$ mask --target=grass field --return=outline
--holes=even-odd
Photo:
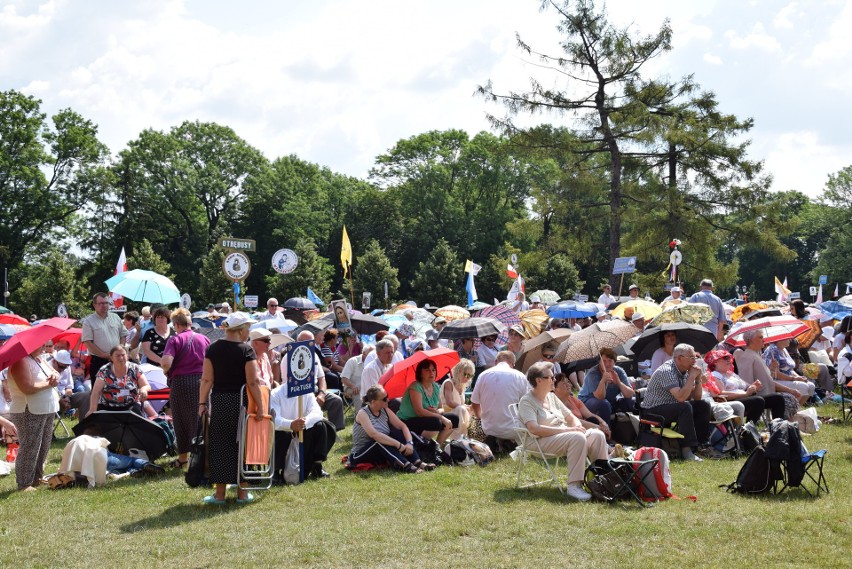
[[[384,471],[355,474],[344,471],[338,459],[350,449],[350,427],[343,432],[327,466],[333,478],[260,492],[258,501],[244,506],[232,502],[223,507],[201,505],[206,489],[189,489],[175,470],[156,480],[122,479],[97,489],[40,490],[32,493],[16,493],[14,475],[0,479],[0,566],[14,568],[55,567],[424,567],[750,567],[852,567],[848,550],[852,498],[846,478],[852,473],[852,423],[825,425],[817,435],[803,437],[809,449],[828,448],[825,470],[831,492],[815,500],[796,488],[778,496],[745,497],[728,494],[719,485],[733,481],[744,459],[672,464],[675,494],[682,497],[694,495],[698,501],[670,500],[645,510],[634,504],[577,503],[565,500],[554,488],[515,489],[515,463],[505,457],[484,468],[447,467],[415,476]],[[54,443],[47,472],[56,472],[64,440]],[[820,414],[839,415],[839,405],[820,407]]]

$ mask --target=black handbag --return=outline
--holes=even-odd
[[[188,486],[193,487],[197,487],[206,484],[207,480],[206,464],[207,464],[206,442],[205,438],[207,423],[207,414],[199,418],[196,436],[193,438],[190,450],[191,454],[185,476],[185,480]]]

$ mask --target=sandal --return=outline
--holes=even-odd
[[[169,467],[175,469],[182,469],[188,462],[188,460],[186,460],[182,461],[178,458],[169,463]]]
[[[239,504],[245,504],[253,502],[255,500],[255,496],[252,493],[248,492],[245,498],[237,498],[236,502]]]
[[[407,473],[423,473],[424,471],[423,469],[419,468],[414,464],[409,462],[406,466],[403,467],[403,471]]]
[[[417,461],[419,462],[414,463],[415,466],[425,471],[432,471],[436,469],[437,468],[436,464],[423,462],[422,460]]]
[[[202,502],[207,505],[225,505],[226,501],[217,499],[214,495],[210,495],[203,498]]]

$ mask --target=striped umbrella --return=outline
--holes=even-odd
[[[736,323],[729,334],[725,339],[725,342],[736,347],[744,347],[747,343],[741,338],[744,333],[754,330],[763,330],[765,344],[787,339],[792,339],[801,334],[809,331],[809,327],[806,323],[791,316],[773,316]]]
[[[498,335],[496,346],[502,346],[507,344],[508,340],[508,330],[511,326],[521,324],[520,319],[516,313],[507,307],[503,306],[490,306],[472,314],[473,317],[483,317],[496,319],[507,327]]]

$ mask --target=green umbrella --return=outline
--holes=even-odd
[[[0,314],[9,314],[13,312],[9,309],[3,306],[0,306]]]

